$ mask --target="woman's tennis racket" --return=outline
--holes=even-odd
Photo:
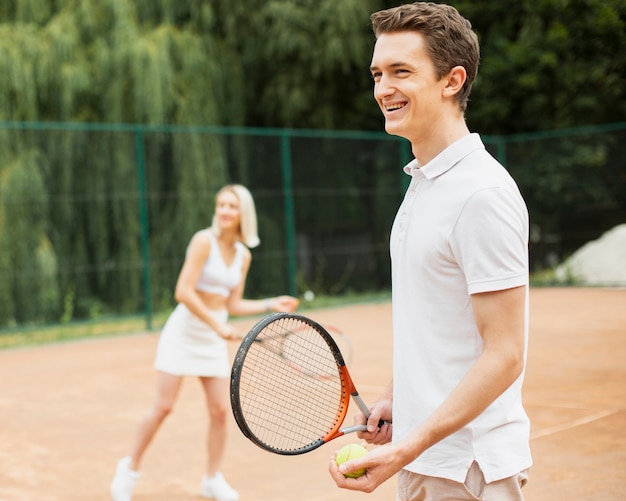
[[[364,425],[341,428],[348,410],[350,395],[365,416],[369,416],[369,410],[359,395],[346,367],[342,354],[330,333],[318,323],[303,316],[289,313],[278,313],[267,317],[258,322],[244,338],[236,354],[233,364],[230,384],[232,409],[236,421],[243,434],[261,448],[281,455],[294,455],[306,453],[344,434],[367,429]]]

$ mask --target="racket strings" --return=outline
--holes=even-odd
[[[341,420],[349,398],[340,377],[335,358],[324,338],[316,329],[297,319],[283,318],[265,327],[257,336],[258,343],[252,343],[247,353],[241,372],[239,385],[241,406],[247,425],[256,438],[271,448],[282,451],[290,451],[302,448],[322,439]],[[282,340],[281,348],[277,349],[277,339]]]

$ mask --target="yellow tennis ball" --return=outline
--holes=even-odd
[[[358,444],[348,444],[339,450],[336,456],[336,462],[339,467],[342,464],[347,461],[359,458],[364,456],[369,452],[366,448]],[[347,477],[355,478],[359,477],[366,473],[366,469],[364,468],[349,473],[343,475]]]

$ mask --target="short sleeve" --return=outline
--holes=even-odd
[[[454,226],[451,237],[452,252],[465,276],[469,294],[507,289],[528,284],[528,212],[520,194],[505,187],[484,188],[472,195],[465,203]]]

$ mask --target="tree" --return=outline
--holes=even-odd
[[[454,3],[473,23],[481,41],[482,62],[468,111],[469,122],[475,129],[492,134],[506,134],[621,121],[626,114],[626,90],[623,85],[626,72],[626,0],[555,0],[529,1],[505,0],[494,2],[463,0]]]
[[[246,82],[243,88],[246,101],[245,125],[262,126],[334,129],[380,129],[380,116],[374,109],[369,63],[374,40],[369,21],[369,14],[377,8],[378,2],[374,0],[255,0],[246,3],[246,7],[234,5],[234,12],[220,11],[230,22],[223,28],[225,40],[237,47]]]
[[[191,234],[208,217],[205,203],[227,179],[221,141],[213,136],[184,138],[173,135],[151,137],[141,147],[132,131],[112,130],[106,133],[72,132],[40,132],[24,130],[0,133],[0,190],[14,197],[31,197],[36,186],[40,188],[37,205],[19,201],[10,207],[6,198],[0,209],[0,241],[13,249],[3,255],[12,257],[4,269],[7,275],[33,268],[34,276],[49,277],[51,263],[58,263],[58,290],[56,297],[56,317],[84,314],[108,308],[118,311],[136,311],[136,298],[141,296],[141,264],[137,160],[137,147],[151,148],[146,157],[151,163],[148,183],[154,188],[152,221],[159,234],[152,242],[163,255],[179,253]],[[202,125],[219,124],[230,112],[221,102],[229,86],[227,66],[230,51],[211,35],[215,20],[210,3],[202,2],[107,0],[10,0],[0,8],[0,120],[39,122],[51,121]],[[7,280],[2,287],[2,296],[15,298],[16,303],[33,293],[34,282]],[[191,197],[191,202],[174,208],[162,187]],[[17,307],[0,318],[0,324],[20,315]],[[68,201],[83,197],[81,211]],[[71,271],[80,266],[87,273],[76,275]],[[29,183],[21,181],[28,173]]]
[[[190,234],[209,221],[215,191],[227,181],[251,182],[268,189],[264,196],[269,205],[278,188],[280,148],[274,141],[267,165],[259,165],[257,151],[270,146],[255,139],[214,134],[206,127],[220,125],[333,129],[382,130],[382,118],[372,96],[372,84],[368,69],[374,41],[369,19],[371,12],[399,4],[391,0],[187,0],[6,0],[0,3],[0,122],[17,121],[29,124],[0,130],[0,326],[32,317],[29,308],[43,319],[137,310],[145,248],[139,214],[147,203],[155,295],[167,302]],[[626,64],[626,0],[450,0],[474,25],[482,45],[482,64],[467,113],[471,128],[486,134],[507,134],[617,121],[626,116],[624,77]],[[591,147],[569,139],[552,148],[554,155],[541,154],[544,147],[511,149],[509,157],[525,188],[544,194],[531,209],[554,215],[554,200],[564,199],[563,211],[590,200],[624,208],[623,183],[600,188],[597,183],[571,184],[572,174],[580,171],[591,177],[624,180],[624,163],[609,160],[620,157],[619,140],[610,138]],[[311,175],[311,183],[328,180],[359,194],[325,218],[335,226],[319,229],[322,235],[343,232],[334,215],[340,210],[350,220],[361,222],[358,232],[381,233],[395,194],[378,185],[391,154],[404,158],[404,151],[388,145],[335,154],[325,141],[302,142],[299,159],[312,171],[331,172],[330,177]],[[275,207],[259,220],[269,236],[281,235],[282,227],[273,215],[283,207]],[[349,171],[336,172],[329,161],[340,157],[363,166],[358,179]],[[318,192],[298,208],[304,215],[320,212]],[[82,123],[77,130],[45,130],[44,122]],[[311,172],[298,172],[297,181],[307,183]],[[537,169],[542,181],[535,186],[531,166]]]

